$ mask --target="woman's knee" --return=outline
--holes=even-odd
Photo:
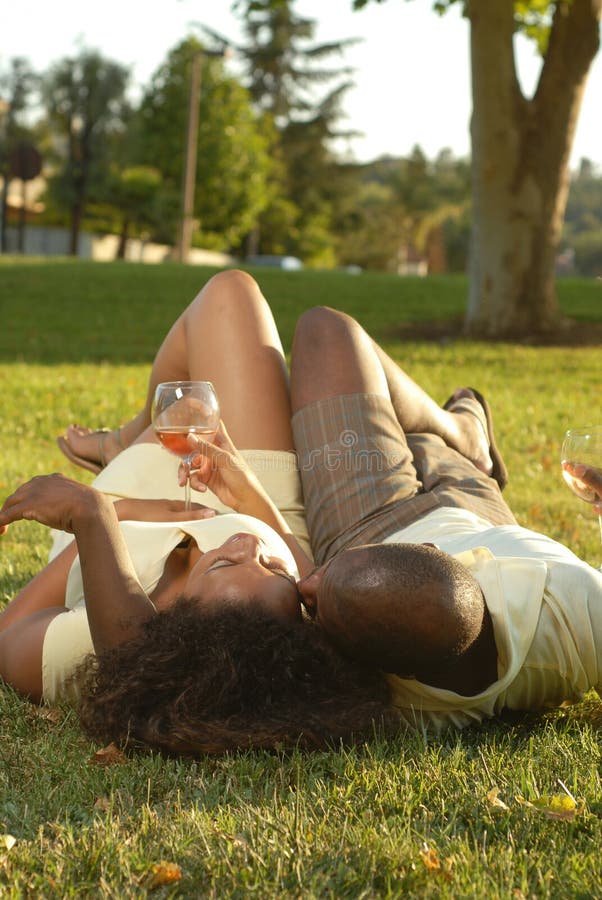
[[[247,314],[251,312],[256,313],[267,305],[257,283],[253,277],[242,270],[233,269],[219,272],[208,281],[188,308],[188,313],[190,317],[201,311],[204,316],[214,313],[221,315],[225,314],[234,319],[238,316]]]
[[[262,297],[261,292],[255,279],[247,272],[236,269],[220,271],[208,281],[200,292],[199,297],[235,297],[240,301],[240,299]]]

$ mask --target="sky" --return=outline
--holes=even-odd
[[[358,37],[363,41],[347,50],[341,62],[354,68],[354,85],[344,101],[345,127],[361,132],[362,136],[347,140],[336,148],[347,157],[362,162],[384,155],[405,156],[418,143],[428,158],[434,158],[442,148],[450,148],[455,156],[469,156],[470,83],[468,26],[455,8],[442,18],[432,12],[430,0],[385,0],[353,13],[351,0],[296,0],[296,12],[317,22],[315,43]],[[35,70],[40,72],[63,57],[76,54],[81,46],[101,51],[104,56],[130,67],[133,97],[145,85],[172,48],[190,33],[200,34],[198,24],[204,24],[235,41],[241,37],[240,21],[231,13],[232,0],[32,0],[0,3],[0,69],[14,56],[26,56]],[[576,168],[581,157],[590,158],[602,171],[602,51],[591,68],[571,157],[571,168]],[[536,84],[540,63],[531,44],[519,37],[516,45],[519,75],[524,92],[529,96]],[[236,73],[235,57],[226,65]],[[333,68],[340,64],[337,57],[331,58]]]

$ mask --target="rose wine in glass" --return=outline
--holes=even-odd
[[[156,388],[152,410],[152,421],[157,438],[166,449],[184,461],[190,462],[195,453],[188,440],[190,434],[201,435],[206,442],[213,440],[219,424],[220,412],[216,393],[211,383],[202,381],[176,381],[160,383]],[[185,509],[191,509],[190,483],[187,478],[185,486]]]
[[[602,470],[602,425],[581,428],[571,429],[566,432],[562,447],[561,456],[561,463],[582,464],[598,470]],[[598,496],[596,492],[576,476],[572,475],[563,468],[562,474],[567,485],[580,499],[593,505]],[[602,514],[598,518],[602,543]]]

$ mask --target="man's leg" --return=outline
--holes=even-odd
[[[344,313],[327,308],[315,308],[302,315],[297,326],[293,347],[291,393],[293,412],[317,400],[342,394],[365,393],[377,394],[390,399],[401,427],[406,434],[423,433],[434,434],[471,461],[483,472],[492,470],[486,433],[475,415],[463,411],[454,412],[443,409],[376,344],[356,321]]]
[[[304,314],[298,323],[293,344],[291,367],[291,397],[293,409],[293,429],[305,499],[307,522],[316,561],[322,563],[344,548],[361,542],[366,522],[373,523],[383,510],[412,498],[422,513],[434,508],[438,501],[426,496],[418,496],[421,487],[405,437],[391,404],[386,377],[368,335],[349,317],[331,310],[321,308]]]
[[[403,373],[390,373],[398,409],[393,407],[385,368],[373,342],[352,318],[324,307],[303,315],[296,330],[291,365],[291,392],[293,411],[293,427],[305,497],[307,520],[316,561],[323,562],[341,550],[362,543],[378,542],[440,506],[464,507],[496,525],[515,522],[494,481],[456,449],[447,444],[449,420],[457,420],[467,436],[482,428],[475,416],[441,410],[428,395]],[[405,432],[403,426],[433,429],[416,435]]]

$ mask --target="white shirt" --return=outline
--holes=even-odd
[[[460,727],[500,712],[504,708],[530,710],[578,699],[590,688],[599,686],[602,679],[602,574],[579,559],[569,549],[547,537],[516,525],[494,526],[467,510],[446,507],[435,510],[409,526],[387,537],[384,543],[414,543],[433,542],[443,551],[458,557],[470,570],[481,586],[492,619],[498,656],[498,680],[478,695],[468,697],[388,674],[395,704],[409,724],[431,726],[438,729],[451,724]]]

